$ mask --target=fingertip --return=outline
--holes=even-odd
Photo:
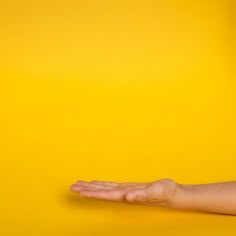
[[[70,186],[69,189],[70,191],[74,192],[78,192],[77,187],[78,186],[74,184]]]
[[[134,193],[128,193],[126,196],[126,200],[129,201],[134,201],[136,196],[136,194]]]

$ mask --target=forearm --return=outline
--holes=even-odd
[[[229,214],[236,215],[236,182],[226,182],[222,183],[205,184],[199,185],[186,185],[178,184],[171,203],[170,202],[170,207],[181,209],[197,210],[218,213]]]

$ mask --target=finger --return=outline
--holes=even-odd
[[[95,181],[91,181],[91,183],[105,186],[116,187],[120,185],[121,184],[117,182],[105,181],[99,181],[93,180]]]
[[[79,182],[81,183],[76,183],[75,185],[83,187],[88,187],[96,189],[114,189],[115,187],[103,185],[96,184],[89,182]]]
[[[72,185],[71,185],[70,188],[71,191],[74,192],[79,192],[83,190],[91,190],[91,191],[95,189],[87,187],[84,186]]]
[[[124,198],[124,193],[123,191],[115,190],[84,190],[80,191],[80,196],[88,197],[90,198],[106,200],[115,201],[122,201]]]
[[[119,183],[115,182],[105,181],[94,181],[96,180],[92,181],[86,181],[80,180],[75,183],[80,184],[86,184],[84,183],[91,184],[95,184],[99,185],[106,186],[114,187],[119,186]]]
[[[122,183],[118,186],[122,188],[123,187],[129,187],[130,189],[130,187],[135,189],[138,188],[139,189],[140,188],[144,188],[148,186],[148,185],[144,183],[130,182],[124,182],[126,183]]]
[[[116,188],[124,191],[127,193],[127,192],[136,190],[141,189],[146,189],[146,186],[140,185],[133,186],[132,185],[128,186],[120,186]]]
[[[95,188],[97,184],[97,186],[102,186],[107,189],[113,189],[117,188],[121,189],[128,188],[132,188],[141,186],[144,187],[147,185],[133,182],[126,182],[122,183],[110,182],[96,181],[92,181],[86,184],[90,184],[88,185],[93,186],[93,184]]]
[[[140,183],[134,182],[124,182],[119,184],[121,185],[119,186],[135,186],[140,185]]]
[[[143,184],[131,182],[120,183],[119,185],[115,184],[111,184],[115,186],[111,186],[110,182],[109,184],[108,182],[108,186],[106,182],[91,181],[93,182],[78,182],[77,185],[82,186],[88,187],[96,189],[105,189],[109,190],[116,189],[122,189],[126,190],[137,189],[142,189],[147,187],[147,184]]]

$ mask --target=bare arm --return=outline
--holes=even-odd
[[[177,208],[186,209],[190,209],[204,211],[219,213],[236,215],[236,182],[224,182],[222,183],[205,184],[199,185],[184,185],[178,184],[176,194],[173,203],[173,207]]]
[[[90,182],[79,180],[69,188],[74,192],[78,192],[81,196],[113,201],[122,201],[128,203],[141,204],[154,205],[187,210],[193,210],[217,213],[236,215],[236,182],[229,182],[208,184],[196,185],[185,185],[176,183],[170,179],[161,179],[161,180],[145,183],[140,183],[132,182],[122,183],[102,181],[90,181]]]

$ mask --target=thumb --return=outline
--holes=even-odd
[[[148,200],[149,196],[149,194],[148,189],[139,189],[137,190],[132,190],[126,193],[125,198],[128,201],[132,201],[130,202],[134,201],[141,202]]]

